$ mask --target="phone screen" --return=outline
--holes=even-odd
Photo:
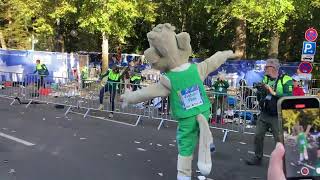
[[[281,106],[282,124],[284,145],[286,150],[285,155],[285,169],[287,178],[307,178],[320,176],[320,117],[319,100],[315,99],[305,99],[301,100],[293,99],[283,100]]]

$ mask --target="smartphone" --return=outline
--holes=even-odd
[[[285,173],[288,180],[305,179],[320,179],[320,102],[319,97],[295,96],[281,98],[278,102],[278,111],[280,130],[280,139],[282,140],[285,147],[284,168]]]

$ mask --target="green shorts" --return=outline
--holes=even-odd
[[[197,116],[193,116],[191,117],[180,119],[178,119],[177,138],[178,149],[179,155],[184,156],[191,156],[194,152],[194,150],[198,142],[200,130],[199,127],[197,120],[196,121]],[[202,113],[207,120],[209,120],[210,112],[210,110],[209,110]]]

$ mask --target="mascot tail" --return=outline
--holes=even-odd
[[[213,142],[212,134],[211,133],[207,119],[201,114],[199,114],[198,116],[197,114],[197,119],[199,126],[200,130],[199,145],[198,162],[197,165],[202,175],[206,176],[210,174],[212,166],[211,155],[210,146]]]

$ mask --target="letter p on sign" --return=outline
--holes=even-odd
[[[304,41],[303,46],[302,54],[305,55],[315,55],[316,51],[316,42],[310,42]]]

